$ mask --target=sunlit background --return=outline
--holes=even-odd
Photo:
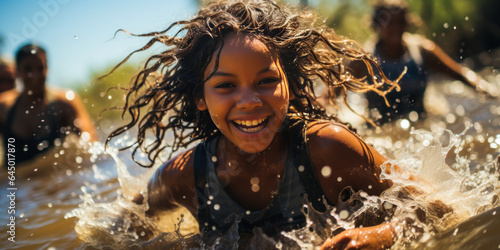
[[[134,37],[116,30],[122,29],[138,34],[162,30],[176,20],[188,19],[194,15],[203,1],[199,0],[187,0],[183,1],[163,0],[136,1],[130,0],[85,1],[69,0],[33,0],[19,1],[8,0],[0,2],[0,52],[3,58],[13,59],[15,51],[22,45],[29,42],[36,43],[47,49],[49,66],[48,85],[74,89],[81,96],[94,119],[102,108],[117,104],[120,98],[113,98],[113,93],[105,92],[110,86],[125,85],[140,63],[155,50],[133,56],[128,64],[123,67],[119,72],[99,85],[91,84],[93,79],[104,74],[128,54],[146,44],[147,39]],[[500,16],[496,13],[500,6],[500,0],[443,0],[439,1],[427,0],[409,0],[409,7],[414,16],[411,31],[420,33],[433,40],[438,44],[454,59],[476,70],[497,70],[500,66],[500,50]],[[318,15],[318,22],[334,28],[340,34],[358,40],[362,44],[373,36],[373,31],[370,26],[371,4],[377,0],[285,0],[289,5],[313,9]],[[115,103],[109,103],[112,98]]]
[[[12,59],[18,47],[28,42],[33,42],[45,47],[48,53],[49,69],[48,84],[65,87],[72,87],[89,81],[93,71],[99,71],[110,66],[129,53],[143,44],[144,40],[130,37],[122,33],[118,35],[113,39],[115,31],[122,28],[135,33],[142,33],[164,29],[169,24],[176,20],[190,18],[198,9],[196,1],[172,1],[158,0],[146,1],[118,0],[102,1],[94,0],[88,1],[66,0],[42,0],[12,1],[0,2],[0,34],[2,41],[0,48],[1,54]]]
[[[31,0],[21,1],[5,0],[0,3],[0,52],[2,56],[12,59],[16,49],[27,42],[35,42],[47,49],[50,65],[49,84],[58,86],[69,87],[88,82],[93,72],[109,67],[134,49],[144,44],[144,39],[132,38],[120,32],[113,40],[115,32],[119,29],[125,29],[131,32],[140,33],[161,30],[174,21],[188,18],[195,14],[199,7],[199,0],[176,1],[172,0],[150,0],[146,1],[120,0],[99,1],[95,0],[84,1],[70,0]],[[482,52],[493,49],[500,45],[500,30],[498,16],[496,12],[500,7],[500,2],[493,0],[444,0],[440,1],[422,0],[414,0],[409,2],[411,10],[422,22],[419,30],[440,44],[455,58],[476,56]],[[308,5],[317,10],[327,25],[336,28],[340,34],[346,35],[361,41],[366,40],[372,31],[369,26],[370,0],[356,0],[352,1],[342,0],[295,0],[288,3]]]

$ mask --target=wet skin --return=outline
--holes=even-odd
[[[283,173],[288,152],[287,139],[280,129],[287,114],[290,97],[289,87],[278,59],[270,47],[261,41],[249,35],[228,36],[220,53],[220,59],[217,71],[213,74],[214,58],[205,71],[204,95],[202,99],[196,100],[198,109],[208,111],[214,123],[222,134],[217,145],[215,166],[218,177],[225,185],[225,190],[242,208],[253,211],[265,208],[271,201]],[[307,124],[308,149],[321,186],[328,199],[335,205],[340,192],[344,187],[349,186],[356,190],[362,190],[373,195],[378,195],[390,186],[389,182],[380,180],[380,165],[386,160],[345,126],[331,121],[314,121]],[[154,215],[157,210],[167,210],[180,205],[185,207],[196,217],[198,207],[194,179],[194,148],[178,155],[159,168],[149,183],[148,192],[149,213]],[[338,239],[343,240],[352,238],[359,233],[364,234],[372,229],[367,227],[363,231],[349,230]],[[379,231],[390,239],[392,233],[385,224],[372,228]],[[251,189],[256,177],[259,181],[259,189]],[[138,194],[133,200],[138,203],[143,203],[143,197]],[[322,174],[325,167],[329,168],[331,174]],[[334,244],[338,240],[330,240],[324,245]]]

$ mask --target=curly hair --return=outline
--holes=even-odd
[[[122,117],[127,114],[131,116],[131,121],[115,130],[108,136],[107,141],[125,132],[133,126],[138,125],[137,141],[125,148],[133,148],[132,158],[141,166],[151,167],[158,158],[158,154],[167,147],[171,147],[173,152],[200,139],[205,139],[218,132],[207,111],[197,110],[196,100],[203,97],[204,71],[215,55],[215,73],[218,63],[218,56],[224,44],[224,38],[231,34],[250,34],[276,49],[295,99],[291,100],[289,112],[293,112],[307,119],[318,118],[332,119],[318,103],[314,89],[316,82],[323,82],[331,96],[336,89],[360,92],[375,91],[382,95],[386,93],[377,88],[387,81],[397,88],[397,82],[391,82],[382,74],[379,78],[374,75],[373,67],[379,67],[369,54],[364,52],[356,42],[337,36],[332,29],[315,27],[315,16],[309,12],[295,13],[268,0],[231,1],[223,0],[210,3],[201,9],[195,17],[189,20],[175,22],[163,31],[133,36],[148,36],[152,38],[145,46],[131,53],[111,71],[116,69],[135,53],[146,50],[157,43],[165,45],[166,50],[149,58],[142,69],[132,81],[127,93]],[[366,84],[364,80],[355,78],[344,69],[345,60],[363,60],[375,85]],[[135,156],[139,149],[146,153],[151,164],[145,165],[136,161]],[[164,140],[167,133],[172,133],[174,139],[169,143]],[[145,140],[149,132],[156,138],[150,143]],[[180,26],[178,31],[172,36],[165,34]],[[148,108],[145,114],[141,116],[141,109]]]

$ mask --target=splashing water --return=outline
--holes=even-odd
[[[225,249],[238,247],[260,249],[318,248],[325,239],[346,229],[388,221],[396,224],[397,240],[393,249],[409,248],[414,249],[462,249],[480,247],[496,249],[500,244],[497,233],[500,229],[499,193],[500,185],[497,159],[500,142],[500,119],[495,118],[500,112],[500,104],[466,99],[460,93],[447,96],[447,104],[452,112],[450,116],[429,117],[426,121],[397,122],[382,129],[380,133],[368,130],[360,132],[362,137],[378,151],[390,159],[383,167],[391,172],[382,176],[393,181],[394,185],[379,197],[370,196],[363,192],[355,192],[348,188],[344,189],[335,208],[328,205],[325,213],[317,212],[306,204],[303,211],[307,219],[307,225],[301,229],[283,233],[279,239],[270,238],[257,229],[249,236],[238,234],[238,228],[235,224],[228,233],[208,243],[201,240],[196,221],[187,210],[183,208],[151,218],[146,216],[147,206],[136,204],[130,201],[136,193],[144,194],[149,179],[158,166],[148,169],[142,169],[130,160],[130,151],[118,152],[119,145],[110,147],[105,151],[102,144],[73,142],[54,149],[31,166],[20,166],[16,172],[19,183],[16,208],[16,243],[4,246],[15,248],[61,248],[66,249],[89,248],[204,249]],[[450,83],[443,86],[443,93],[452,93],[446,88],[457,89]],[[6,194],[2,193],[1,203],[8,204]],[[7,189],[3,183],[2,192]],[[127,144],[128,139],[121,143]]]
[[[215,240],[212,246],[202,242],[197,232],[197,223],[187,210],[183,209],[163,214],[157,218],[146,217],[147,206],[129,202],[136,192],[144,193],[147,182],[156,168],[147,171],[139,175],[131,175],[115,149],[110,151],[110,155],[116,165],[117,173],[116,177],[120,185],[117,191],[116,201],[108,202],[99,201],[99,192],[95,190],[94,184],[88,183],[82,187],[82,204],[76,209],[66,214],[66,218],[79,218],[75,230],[81,240],[87,245],[95,247],[146,247],[215,248],[231,248],[248,245],[254,248],[280,248],[299,247],[305,249],[315,249],[328,237],[347,229],[362,226],[375,225],[388,220],[395,223],[398,237],[395,248],[403,247],[430,246],[433,239],[467,219],[498,206],[499,185],[497,164],[493,162],[487,162],[473,170],[469,168],[471,161],[468,156],[459,154],[470,144],[466,135],[467,129],[457,135],[446,129],[440,129],[434,132],[419,130],[412,130],[408,139],[396,154],[400,156],[385,163],[382,167],[385,171],[390,170],[391,174],[382,174],[382,178],[393,180],[394,185],[379,197],[371,196],[362,191],[356,192],[349,188],[344,189],[336,207],[328,206],[326,213],[320,213],[306,205],[303,211],[307,218],[307,226],[301,229],[282,233],[282,237],[278,239],[269,238],[259,230],[254,231],[254,235],[245,239],[239,234],[236,223],[227,234]],[[449,153],[453,153],[455,161],[450,165],[445,162]],[[102,173],[94,168],[94,176],[103,180]],[[394,166],[399,166],[401,171],[396,170]]]

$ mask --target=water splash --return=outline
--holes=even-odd
[[[187,210],[183,209],[162,214],[153,218],[146,216],[147,206],[136,204],[130,201],[135,194],[140,193],[144,195],[148,180],[157,167],[140,174],[131,174],[127,167],[136,166],[131,162],[123,162],[127,157],[127,151],[122,156],[114,147],[106,152],[96,146],[88,150],[94,153],[94,158],[102,158],[105,154],[114,163],[116,170],[111,172],[102,170],[98,165],[93,167],[94,178],[106,182],[118,182],[115,201],[100,200],[101,191],[95,184],[87,183],[82,188],[82,204],[65,216],[79,218],[75,229],[79,237],[87,246],[100,247],[107,246],[129,248],[137,247],[154,249],[159,247],[166,248],[221,249],[242,247],[287,249],[292,248],[315,249],[330,236],[355,227],[375,225],[384,222],[390,222],[396,225],[397,238],[396,247],[430,246],[436,236],[457,225],[468,218],[499,206],[500,185],[498,181],[498,167],[491,157],[478,163],[478,159],[471,159],[471,154],[461,152],[467,151],[471,141],[466,129],[461,133],[455,134],[445,129],[436,129],[432,132],[412,129],[409,139],[401,143],[395,158],[385,163],[382,167],[386,173],[382,173],[382,178],[390,179],[395,184],[379,197],[369,195],[362,191],[356,192],[349,188],[344,189],[339,198],[338,204],[334,207],[327,205],[327,211],[323,213],[316,212],[309,204],[304,206],[303,212],[308,222],[304,228],[283,233],[279,239],[270,238],[257,228],[251,236],[240,235],[236,223],[227,234],[215,236],[209,241],[197,234],[197,223]],[[475,168],[471,169],[472,162],[476,162]],[[382,140],[377,143],[387,142]]]

